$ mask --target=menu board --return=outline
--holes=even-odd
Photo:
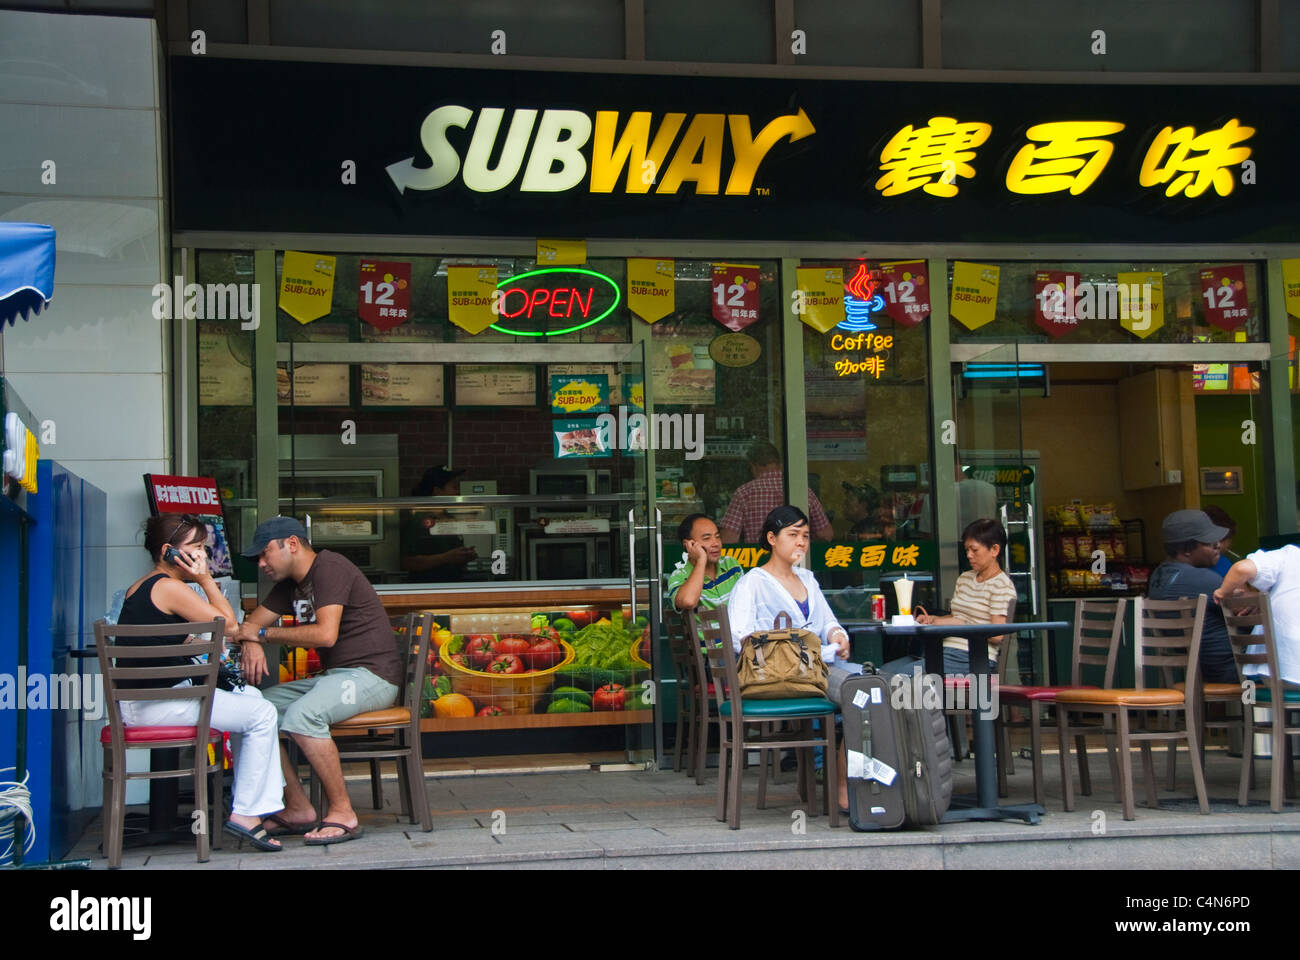
[[[367,323],[360,324],[360,339],[365,342],[393,342],[397,343],[416,342],[436,342],[442,340],[445,328],[434,322],[421,322],[413,320],[384,331]]]
[[[251,335],[221,322],[198,322],[199,376],[199,403],[205,405],[247,406],[253,404],[253,385],[251,363]],[[241,359],[234,350],[243,345],[245,356]]]
[[[497,364],[487,365],[470,365],[462,364],[455,367],[455,403],[459,406],[535,406],[537,402],[536,389],[536,368],[530,365]]]
[[[297,406],[348,406],[350,402],[350,364],[298,363],[293,378],[293,403]],[[290,404],[290,380],[287,364],[277,364],[277,394],[279,405],[286,406]]]
[[[443,365],[434,364],[362,363],[361,368],[361,406],[408,406],[419,407],[442,406],[445,402]]]

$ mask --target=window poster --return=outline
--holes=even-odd
[[[716,366],[708,352],[713,330],[709,330],[701,338],[695,330],[676,325],[666,327],[662,322],[655,327],[655,335],[650,342],[650,364],[656,405],[714,405],[716,401]]]

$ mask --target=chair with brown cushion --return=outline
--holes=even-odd
[[[206,828],[194,829],[198,862],[208,862],[210,848],[221,849],[221,826],[224,820],[221,784],[223,733],[209,726],[223,642],[225,619],[219,618],[211,622],[168,625],[110,625],[102,619],[93,624],[98,658],[104,681],[108,720],[99,737],[103,751],[103,849],[111,869],[120,867],[124,833],[126,784],[128,780],[193,778],[195,810],[207,817]],[[199,714],[194,726],[124,726],[120,706],[122,701],[199,700]],[[127,771],[126,750],[192,750],[192,766],[182,768],[136,772]],[[137,666],[133,661],[175,658],[207,657],[206,662],[169,666]],[[189,687],[123,688],[121,683],[164,679],[173,684],[190,679]],[[177,638],[174,644],[131,644],[118,641],[143,638]],[[215,763],[208,763],[208,744],[215,745]],[[186,643],[190,635],[209,639]],[[209,793],[209,778],[216,779]]]
[[[1104,668],[1101,690],[1113,687],[1115,670],[1122,638],[1127,599],[1113,601],[1076,600],[1070,684],[1058,686],[1001,685],[999,702],[1002,708],[996,720],[999,746],[1009,755],[1009,730],[1026,728],[1030,729],[1034,798],[1036,803],[1044,804],[1042,761],[1042,732],[1044,725],[1044,711],[1055,706],[1058,693],[1065,690],[1098,689],[1083,682],[1083,667],[1100,666]],[[1086,736],[1090,733],[1107,732],[1108,746],[1113,734],[1096,725],[1082,725],[1066,732],[1075,739],[1082,794],[1091,794],[1090,772],[1088,766]],[[1008,718],[1007,706],[1020,706],[1029,709],[1029,720],[1015,721]],[[1006,796],[1005,766],[999,765],[999,795]],[[1117,777],[1113,747],[1108,751],[1113,777]],[[1046,725],[1053,729],[1057,723],[1054,718]]]
[[[394,619],[395,640],[404,666],[404,682],[400,685],[396,703],[392,707],[358,714],[330,727],[342,762],[370,762],[372,797],[376,809],[383,808],[379,760],[396,759],[402,814],[408,816],[411,823],[419,822],[424,832],[432,831],[432,821],[425,786],[420,728],[420,703],[427,666],[428,648],[437,626],[432,613],[412,614]],[[312,771],[312,800],[319,810],[319,781]]]
[[[1259,732],[1272,735],[1270,810],[1276,813],[1282,812],[1284,786],[1286,798],[1295,798],[1296,792],[1289,737],[1300,733],[1300,726],[1286,724],[1287,715],[1300,711],[1300,686],[1288,683],[1281,676],[1268,594],[1248,594],[1225,598],[1221,605],[1238,669],[1243,676],[1243,686],[1238,688],[1238,701],[1242,700],[1246,679],[1254,684],[1254,704],[1243,703],[1242,733],[1243,750],[1238,802],[1242,806],[1247,805],[1249,789],[1254,780],[1253,735]],[[1265,722],[1255,720],[1255,707],[1271,707],[1271,718]],[[1248,665],[1265,665],[1268,675],[1247,675],[1243,669]],[[1253,633],[1257,627],[1262,629],[1261,633]]]
[[[687,615],[688,630],[695,646],[701,647],[713,679],[719,719],[720,743],[716,819],[727,822],[732,829],[739,829],[741,789],[746,751],[753,749],[766,750],[797,749],[802,754],[799,777],[800,794],[808,804],[808,816],[816,816],[813,747],[825,747],[824,798],[832,827],[839,827],[839,804],[830,795],[837,787],[838,746],[835,731],[835,703],[823,697],[783,699],[743,699],[739,686],[737,661],[725,604],[713,610],[698,610]],[[746,734],[746,726],[767,727],[782,720],[793,723],[798,729],[757,735]],[[821,735],[813,729],[813,720],[821,720]],[[766,799],[760,794],[760,808]]]
[[[1069,749],[1067,733],[1072,727],[1071,714],[1086,713],[1101,714],[1105,720],[1113,720],[1119,743],[1118,772],[1124,820],[1135,820],[1131,749],[1133,742],[1141,743],[1149,807],[1159,808],[1150,743],[1186,740],[1201,814],[1209,813],[1199,746],[1198,726],[1193,703],[1181,690],[1170,688],[1144,688],[1145,667],[1180,669],[1188,676],[1195,676],[1199,666],[1199,651],[1207,599],[1203,594],[1195,599],[1162,601],[1135,598],[1135,688],[1102,690],[1067,690],[1057,693],[1059,748],[1064,759]],[[1173,715],[1175,722],[1169,730],[1131,730],[1130,714],[1160,711]],[[1074,805],[1072,778],[1063,759],[1064,810],[1071,811]]]

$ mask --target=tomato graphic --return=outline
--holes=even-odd
[[[532,645],[529,638],[522,636],[513,635],[502,637],[496,644],[496,655],[509,654],[517,656],[527,661],[527,655]]]
[[[501,707],[497,706],[485,706],[478,711],[477,716],[484,717],[501,716],[506,714]]]
[[[486,635],[472,635],[467,638],[465,646],[465,653],[472,669],[485,670],[497,653],[497,641],[495,635],[488,634]]]
[[[598,687],[593,696],[593,711],[616,711],[624,709],[626,696],[624,689],[621,685],[611,683]]]
[[[531,669],[540,671],[548,669],[559,664],[564,658],[565,654],[561,645],[555,639],[543,638],[534,643],[524,658]]]
[[[488,672],[495,674],[520,674],[526,671],[521,657],[511,654],[502,654],[495,657],[487,668]]]

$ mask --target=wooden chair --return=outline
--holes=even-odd
[[[102,619],[93,624],[98,659],[104,680],[108,719],[100,737],[103,753],[103,849],[111,868],[120,868],[125,820],[126,781],[193,778],[195,811],[202,811],[208,822],[195,832],[197,861],[208,862],[210,848],[220,849],[224,814],[221,789],[223,733],[209,727],[223,642],[224,618],[209,622],[168,625],[110,625]],[[121,711],[122,700],[142,701],[199,700],[199,714],[194,726],[124,726]],[[126,750],[181,750],[192,749],[192,766],[174,769],[133,772],[127,771]],[[172,666],[137,666],[133,661],[207,656],[206,662]],[[168,680],[169,686],[140,688],[121,685],[146,680]],[[174,643],[123,643],[119,640],[176,638]],[[208,763],[208,744],[215,745],[215,763]],[[207,640],[185,643],[189,635],[208,636]],[[189,678],[191,687],[170,686]],[[217,778],[209,794],[209,778]],[[214,809],[209,811],[209,797]]]
[[[692,654],[682,615],[670,612],[665,618],[665,627],[674,670],[676,693],[676,729],[674,748],[673,771],[679,772],[685,767],[688,775],[696,775],[696,742],[698,726],[698,700],[702,698],[700,691],[700,681],[696,671],[696,656]]]
[[[432,831],[432,821],[425,786],[420,726],[420,704],[431,638],[437,627],[432,613],[412,614],[395,619],[395,640],[405,668],[396,703],[390,708],[358,714],[330,727],[335,739],[341,763],[366,761],[370,763],[372,799],[375,809],[382,809],[382,781],[380,773],[380,759],[396,759],[402,814],[408,816],[411,823],[419,822],[424,832]],[[313,804],[320,810],[320,784],[313,770],[311,790]]]
[[[714,681],[719,720],[720,744],[716,817],[738,830],[744,756],[749,749],[772,750],[795,748],[802,753],[799,780],[801,796],[809,804],[808,815],[816,816],[816,788],[813,776],[812,748],[825,747],[824,798],[832,827],[839,826],[839,805],[830,795],[837,787],[838,744],[835,734],[835,704],[824,697],[771,700],[744,700],[740,692],[737,663],[725,604],[710,610],[698,610],[687,615],[688,633],[696,649],[701,647]],[[781,721],[797,722],[798,730],[747,736],[745,726],[764,726]],[[764,805],[766,779],[760,778],[759,808]],[[812,720],[821,719],[822,734],[813,731]]]
[[[999,746],[1010,756],[1010,730],[1028,728],[1030,732],[1034,798],[1036,803],[1043,804],[1042,737],[1045,710],[1055,706],[1058,693],[1067,690],[1098,689],[1083,682],[1083,667],[1088,666],[1103,666],[1104,672],[1101,689],[1112,689],[1123,630],[1127,599],[1113,601],[1076,600],[1070,684],[1062,686],[1001,685],[999,697],[1000,710],[996,720]],[[1086,736],[1104,728],[1093,725],[1084,725],[1069,729],[1065,734],[1075,739],[1082,794],[1091,794],[1090,772],[1088,766]],[[1029,720],[1015,721],[1008,719],[1007,706],[1028,707]],[[1112,731],[1106,731],[1113,782],[1118,783]],[[1006,796],[1005,767],[999,764],[999,796]],[[1062,755],[1062,780],[1067,776]],[[1047,725],[1051,728],[1058,726],[1055,718]]]
[[[1238,701],[1242,700],[1246,679],[1254,683],[1254,704],[1243,703],[1242,732],[1243,744],[1238,803],[1244,807],[1248,802],[1248,791],[1254,780],[1253,736],[1257,733],[1269,733],[1272,737],[1270,808],[1274,813],[1282,812],[1284,785],[1286,798],[1296,797],[1293,761],[1291,755],[1289,736],[1300,733],[1300,726],[1287,725],[1286,716],[1300,710],[1300,687],[1282,680],[1268,594],[1251,594],[1225,598],[1221,605],[1238,669],[1243,675],[1243,684],[1238,693]],[[1243,667],[1257,664],[1267,666],[1268,676],[1246,675]],[[1254,706],[1271,707],[1271,720],[1256,721]],[[1260,633],[1253,633],[1258,626]]]
[[[1150,746],[1152,742],[1186,740],[1201,814],[1209,814],[1193,701],[1180,689],[1143,687],[1145,667],[1180,669],[1189,677],[1196,676],[1199,664],[1199,650],[1207,598],[1202,594],[1194,600],[1157,601],[1139,597],[1135,599],[1135,688],[1100,690],[1067,690],[1057,693],[1059,746],[1063,759],[1063,772],[1068,773],[1067,755],[1071,713],[1096,713],[1114,721],[1119,743],[1118,770],[1124,819],[1135,820],[1131,749],[1133,741],[1141,744],[1149,807],[1159,808]],[[1130,730],[1131,712],[1166,711],[1183,722],[1166,730]],[[1064,809],[1069,812],[1074,806],[1072,776],[1063,775]]]

